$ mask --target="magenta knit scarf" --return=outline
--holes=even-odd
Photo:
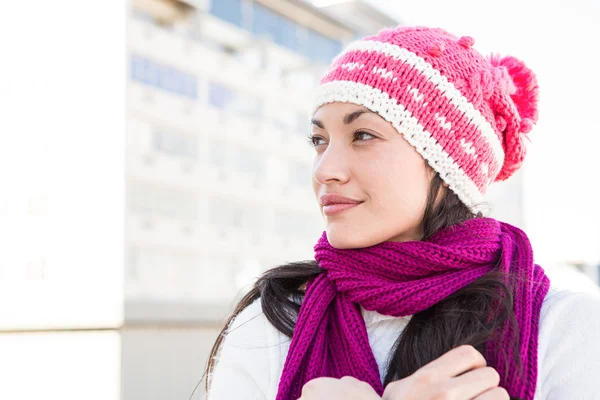
[[[303,384],[314,378],[351,376],[368,383],[382,396],[384,390],[376,361],[369,344],[366,328],[359,306],[386,315],[401,317],[415,314],[432,306],[496,268],[521,277],[513,286],[514,310],[519,328],[520,352],[523,363],[523,377],[515,373],[499,382],[512,396],[530,400],[534,396],[537,377],[538,323],[542,302],[549,289],[550,283],[542,268],[534,264],[530,242],[524,232],[510,225],[487,218],[479,218],[442,230],[428,241],[386,242],[367,248],[342,250],[333,248],[328,242],[325,231],[315,247],[315,259],[326,272],[309,281],[296,325],[278,389],[277,400],[295,400],[300,398]],[[515,361],[503,359],[502,353],[489,344],[484,355],[490,365],[502,374],[507,362],[510,371],[516,371]],[[506,332],[506,345],[511,346],[510,335]]]

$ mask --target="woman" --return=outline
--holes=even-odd
[[[210,354],[207,387],[209,400],[240,399],[314,400],[319,399],[523,399],[600,399],[592,383],[600,374],[600,343],[593,335],[600,332],[600,301],[592,296],[553,289],[543,269],[534,263],[530,243],[522,230],[484,216],[479,211],[486,188],[493,182],[508,179],[524,162],[526,136],[537,119],[538,86],[533,72],[515,57],[483,57],[473,47],[472,37],[456,37],[443,30],[421,27],[397,27],[351,44],[337,57],[317,88],[310,140],[316,151],[312,185],[327,227],[315,246],[315,261],[294,263],[267,271],[237,307]]]

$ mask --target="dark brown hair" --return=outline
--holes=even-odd
[[[518,349],[518,328],[513,310],[513,302],[510,278],[495,268],[489,273],[428,309],[413,315],[408,324],[395,342],[388,359],[388,368],[384,381],[384,386],[393,381],[402,379],[414,373],[418,369],[459,345],[470,344],[484,354],[487,341],[499,342],[504,334],[503,327],[508,319],[516,346],[511,351],[519,371],[498,371],[502,376],[523,371]],[[323,271],[314,260],[287,264],[266,271],[237,305],[211,350],[204,376],[207,377],[205,387],[207,393],[210,386],[210,376],[215,366],[215,359],[229,324],[238,314],[256,299],[260,298],[262,309],[269,322],[282,333],[291,339],[299,309],[299,304],[304,293],[300,287]],[[445,188],[439,175],[435,173],[431,182],[422,224],[424,241],[440,230],[483,215],[473,213],[452,191]],[[504,357],[509,357],[505,346],[498,346],[504,353]]]

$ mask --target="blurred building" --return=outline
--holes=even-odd
[[[128,24],[129,80],[127,88],[127,189],[125,301],[125,326],[123,332],[123,400],[187,398],[201,377],[206,355],[235,300],[262,271],[287,261],[313,258],[313,246],[324,226],[310,184],[313,149],[307,144],[311,90],[333,57],[352,39],[398,23],[364,2],[255,0],[176,1],[172,0],[134,0]]]

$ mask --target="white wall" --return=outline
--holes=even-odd
[[[124,5],[95,3],[92,7],[79,1],[58,1],[12,2],[5,15],[11,15],[0,27],[0,46],[2,50],[0,72],[0,180],[1,184],[0,219],[0,305],[0,329],[70,328],[118,327],[122,321],[124,193],[124,83],[125,76]]]
[[[120,398],[120,336],[116,329],[123,323],[124,172],[125,5],[121,2],[39,1],[3,3],[4,20],[0,28],[0,230],[0,374],[3,378],[0,393],[2,399],[29,400],[42,398],[70,400],[81,399],[116,400]],[[36,333],[23,333],[24,330],[44,330]]]

